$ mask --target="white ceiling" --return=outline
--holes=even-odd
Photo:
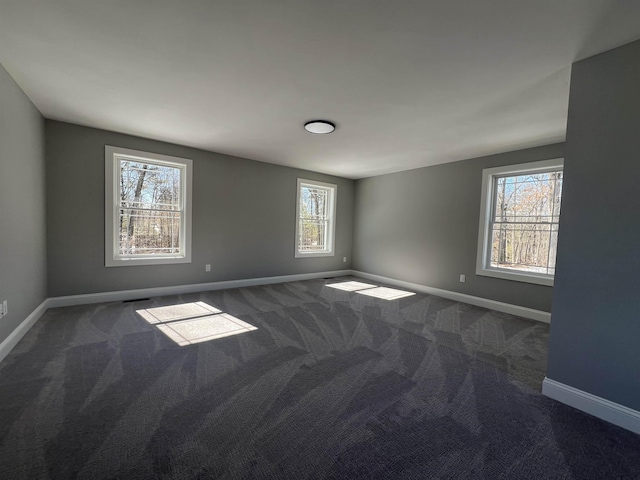
[[[364,177],[562,141],[565,135],[570,68],[572,62],[640,38],[640,1],[630,0],[169,0],[0,0],[0,61],[46,118],[142,136],[258,160],[353,178]],[[331,136],[306,134],[302,124],[316,118],[333,120],[338,128]]]

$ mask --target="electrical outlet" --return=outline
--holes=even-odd
[[[206,272],[210,272],[211,270],[211,266],[210,264],[206,264],[205,266],[205,270]]]
[[[458,280],[462,283],[464,283],[466,280],[466,275],[462,274],[460,276],[460,280]]]
[[[2,303],[0,306],[0,318],[8,314],[8,301],[6,300],[2,302]]]
[[[346,263],[347,261],[347,257],[343,257],[343,262]]]

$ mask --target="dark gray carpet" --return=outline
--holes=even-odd
[[[423,294],[389,302],[324,286],[334,279],[299,282],[159,298],[129,303],[111,303],[49,310],[0,366],[0,479],[253,479],[640,479],[640,437],[541,396],[539,390],[546,370],[547,325]],[[138,309],[202,301],[257,328],[250,332],[181,347],[136,313]]]

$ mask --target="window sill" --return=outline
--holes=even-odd
[[[295,254],[295,258],[319,257],[322,257],[335,256],[335,252],[308,252],[310,253],[304,252],[296,252]]]
[[[179,257],[144,258],[117,258],[119,259],[109,258],[105,258],[105,266],[109,267],[143,266],[148,265],[165,265],[176,264],[191,263],[191,257],[181,256]]]
[[[475,271],[477,275],[503,279],[508,280],[529,283],[547,286],[553,286],[554,282],[554,278],[552,277],[530,273],[518,272],[510,271],[502,269],[493,269],[479,268]]]

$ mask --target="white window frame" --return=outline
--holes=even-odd
[[[295,258],[335,256],[335,227],[336,215],[337,193],[337,185],[313,180],[298,178],[297,183],[296,208],[295,246]],[[309,187],[323,189],[329,191],[329,201],[328,210],[329,214],[326,237],[326,249],[319,251],[300,251],[299,238],[301,218],[300,217],[300,196],[302,187]]]
[[[192,160],[112,146],[105,145],[105,267],[153,265],[191,263],[192,198]],[[123,158],[154,165],[169,166],[180,169],[181,173],[180,178],[181,210],[180,235],[181,242],[179,254],[149,255],[132,255],[124,256],[119,254],[119,243],[118,218],[120,207],[120,160]]]
[[[476,273],[478,275],[543,285],[554,286],[554,275],[534,273],[494,267],[490,267],[491,241],[491,221],[493,210],[495,183],[498,178],[520,175],[528,173],[542,173],[563,169],[564,158],[558,158],[542,161],[483,169],[478,246],[477,254]]]

